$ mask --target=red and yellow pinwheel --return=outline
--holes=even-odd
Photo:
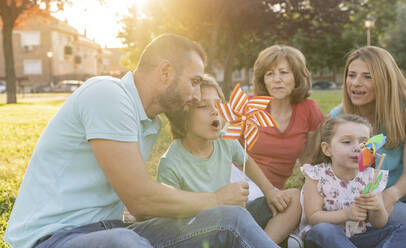
[[[265,111],[269,103],[273,97],[259,96],[249,99],[241,89],[239,84],[237,84],[232,93],[230,99],[230,103],[226,104],[217,103],[216,105],[221,117],[227,122],[229,122],[229,125],[226,129],[226,133],[221,137],[224,139],[237,139],[241,136],[243,136],[246,142],[248,150],[252,148],[258,138],[258,127],[277,127],[277,124],[269,113]]]

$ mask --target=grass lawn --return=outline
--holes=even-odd
[[[63,98],[67,96],[62,94],[27,94],[23,97],[18,98],[20,103],[8,105],[5,104],[5,95],[1,93],[0,98],[0,247],[8,247],[3,241],[3,237],[7,224],[8,219],[27,165],[37,142],[41,134],[49,121],[55,114],[64,102]],[[147,164],[149,173],[154,178],[156,174],[156,166],[160,157],[166,150],[171,140],[166,119],[163,117],[163,129],[156,144],[151,152],[151,156]],[[315,99],[319,104],[323,112],[327,114],[330,109],[340,103],[341,95],[339,90],[332,91],[313,91],[311,98]],[[302,178],[298,169],[296,167],[294,173],[288,182],[288,187],[295,187],[299,188],[302,184]]]

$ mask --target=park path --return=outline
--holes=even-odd
[[[68,93],[64,93],[62,94],[32,94],[18,95],[17,98],[17,102],[33,102],[46,101],[50,101],[65,100],[71,95]],[[0,103],[6,103],[6,95],[4,94],[0,94]]]

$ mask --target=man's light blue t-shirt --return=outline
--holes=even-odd
[[[386,155],[381,168],[383,170],[389,170],[389,175],[388,182],[385,188],[388,188],[395,184],[403,173],[403,144],[401,144],[394,149],[387,149],[383,147],[379,150],[377,152],[381,154],[385,153]],[[341,104],[330,111],[330,117],[335,117],[339,115],[344,114],[343,113]],[[385,135],[385,131],[383,127],[379,127],[379,132]],[[376,164],[379,164],[380,159],[378,156],[376,159]],[[406,196],[400,199],[402,201],[406,200]]]
[[[127,142],[137,142],[145,162],[148,158],[150,150],[157,138],[161,125],[159,117],[149,119],[144,110],[131,73],[129,72],[121,80],[110,77],[97,77],[90,79],[70,96],[58,112],[49,123],[38,142],[27,169],[9,220],[4,240],[13,247],[31,247],[37,240],[46,235],[60,231],[103,220],[116,219],[123,219],[124,205],[107,180],[100,167],[92,151],[89,139],[103,139]]]
[[[230,183],[231,167],[233,163],[239,166],[243,166],[244,156],[244,151],[237,140],[223,140],[219,138],[213,141],[214,149],[212,154],[208,159],[204,159],[197,157],[186,150],[179,139],[174,140],[166,152],[160,160],[158,168],[157,177],[158,181],[186,191],[197,192],[213,192]]]

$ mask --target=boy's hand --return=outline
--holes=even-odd
[[[286,191],[281,191],[277,189],[273,189],[266,192],[265,197],[274,217],[278,212],[283,212],[289,205],[291,201],[290,197]]]
[[[382,200],[382,197],[378,196],[375,192],[371,192],[367,194],[362,194],[358,197],[355,197],[355,204],[359,207],[363,209],[374,211],[381,210],[385,209],[384,208],[384,204]]]
[[[215,192],[216,197],[218,205],[236,205],[241,206],[245,208],[249,193],[249,186],[248,182],[243,181],[245,182],[238,182],[226,185]]]
[[[348,220],[355,221],[365,221],[367,218],[367,210],[362,208],[361,208],[354,203],[349,207],[345,209],[345,213]]]

